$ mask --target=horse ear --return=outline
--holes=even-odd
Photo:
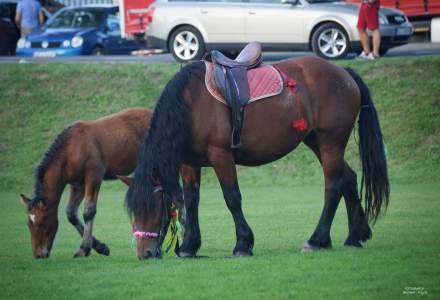
[[[30,204],[32,200],[29,198],[22,194],[20,194],[21,201],[25,206],[29,206],[29,204]]]
[[[133,178],[126,176],[122,176],[116,175],[116,177],[128,186],[130,186],[133,180]]]

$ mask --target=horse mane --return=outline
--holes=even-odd
[[[168,82],[159,98],[153,114],[148,133],[144,141],[140,154],[138,165],[135,171],[133,181],[127,192],[125,200],[125,205],[130,216],[136,215],[142,217],[149,212],[155,211],[157,204],[153,196],[154,187],[153,178],[158,179],[163,189],[164,196],[166,201],[171,201],[172,197],[176,193],[180,192],[179,175],[179,168],[182,162],[185,149],[190,139],[189,110],[185,102],[183,94],[184,90],[187,86],[192,75],[202,70],[205,65],[201,62],[195,62],[189,64],[184,67]]]
[[[35,176],[34,197],[35,203],[41,200],[45,199],[44,186],[44,176],[48,170],[59,156],[60,151],[62,150],[66,143],[69,137],[70,129],[76,124],[74,124],[64,129],[58,136],[57,136],[48,149],[45,153],[43,159],[37,167],[35,172]]]

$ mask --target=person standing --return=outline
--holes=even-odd
[[[379,28],[379,18],[380,0],[363,0],[359,12],[358,21],[357,26],[363,50],[363,52],[357,58],[364,59],[372,59],[379,58],[379,54],[380,44],[381,38]],[[373,46],[373,50],[371,53],[369,43],[369,39],[368,35],[366,31],[367,27],[372,33]]]
[[[21,0],[17,6],[16,12],[15,21],[21,33],[21,37],[24,37],[35,30],[44,23],[44,15],[42,11],[41,4],[36,0]]]

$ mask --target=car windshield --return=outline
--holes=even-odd
[[[56,16],[47,22],[47,28],[55,29],[56,28],[73,28],[96,27],[99,25],[101,16],[104,11],[79,9],[74,10],[65,10],[56,15]]]

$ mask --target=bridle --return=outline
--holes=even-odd
[[[168,213],[171,218],[173,214],[173,210],[169,214],[167,209],[164,211],[164,215],[162,219],[161,228],[159,232],[142,231],[137,229],[136,228],[134,224],[132,224],[132,232],[133,238],[142,238],[140,239],[149,238],[159,238],[160,246],[162,243],[164,238],[164,234],[163,233],[167,231],[165,230],[168,225],[169,221],[170,218],[167,218]],[[158,186],[153,190],[153,194],[155,194],[163,191],[163,190],[162,186]],[[162,201],[164,201],[164,194],[162,194]]]

